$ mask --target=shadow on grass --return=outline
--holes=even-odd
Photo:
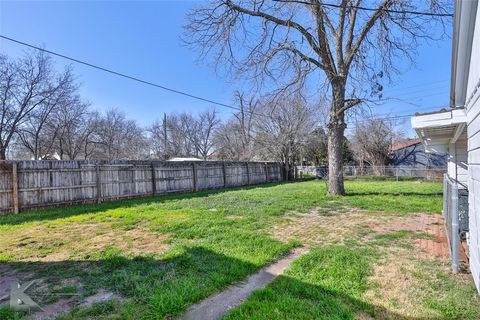
[[[11,279],[18,277],[21,283],[39,278],[40,288],[34,286],[26,292],[42,306],[61,298],[61,295],[49,295],[54,287],[57,292],[62,292],[61,286],[67,283],[76,287],[78,294],[78,300],[94,294],[101,289],[114,292],[126,299],[112,308],[94,308],[94,310],[77,309],[71,310],[71,315],[66,319],[78,319],[96,317],[103,315],[97,313],[116,314],[131,318],[160,318],[179,315],[190,305],[225,287],[233,282],[241,280],[261,267],[251,263],[217,253],[202,247],[192,247],[183,250],[167,258],[141,257],[127,258],[114,251],[103,252],[101,257],[94,261],[25,262],[2,262],[0,269],[0,277]],[[3,291],[10,286],[11,281],[1,281]]]
[[[264,289],[254,292],[247,302],[236,309],[232,310],[225,318],[225,320],[242,319],[297,319],[337,320],[356,319],[379,319],[412,320],[446,320],[451,318],[445,317],[424,317],[406,316],[389,310],[384,307],[368,303],[351,296],[340,291],[335,291],[318,285],[314,285],[285,275],[281,275],[269,286]]]
[[[123,207],[127,208],[139,205],[147,204],[160,203],[177,200],[188,199],[201,198],[232,191],[247,190],[269,188],[279,185],[295,182],[279,182],[275,183],[260,184],[238,187],[234,187],[222,189],[209,189],[196,192],[176,193],[145,197],[120,200],[116,200],[105,202],[98,204],[79,204],[68,206],[53,208],[43,209],[36,211],[23,212],[16,215],[11,214],[0,217],[0,225],[14,225],[37,221],[51,220],[84,214],[92,214],[103,211]]]
[[[157,259],[150,257],[125,258],[114,252],[104,252],[97,261],[26,262],[14,262],[2,263],[1,270],[3,275],[14,270],[20,275],[29,275],[24,278],[20,277],[21,283],[36,278],[42,278],[43,288],[32,287],[28,292],[35,301],[51,303],[62,296],[49,297],[50,289],[56,286],[59,293],[58,285],[75,278],[79,301],[101,289],[112,291],[122,296],[123,301],[109,301],[87,308],[73,308],[60,319],[89,319],[116,315],[120,318],[170,318],[180,316],[190,305],[199,301],[256,271],[260,266],[208,250],[202,247],[192,247],[165,259]],[[280,276],[267,288],[256,292],[245,305],[241,306],[228,315],[226,319],[242,319],[246,318],[265,319],[281,318],[290,319],[353,319],[356,315],[364,313],[375,318],[386,319],[419,320],[424,318],[407,317],[359,300],[339,291],[333,291],[286,276]],[[14,319],[14,313],[10,311],[11,319]],[[10,315],[4,310],[3,315]],[[40,301],[36,297],[44,297]]]
[[[442,196],[442,192],[422,192],[404,191],[398,192],[400,191],[388,191],[376,192],[372,191],[360,192],[349,192],[347,191],[346,197],[353,196],[406,196],[412,196],[429,198],[433,196]]]

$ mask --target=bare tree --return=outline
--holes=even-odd
[[[157,121],[148,128],[153,154],[158,158],[183,157],[189,157],[191,156],[200,157],[205,160],[210,156],[214,147],[213,135],[220,122],[217,112],[213,109],[207,111],[201,112],[197,117],[186,113],[167,115],[164,121]]]
[[[192,138],[192,131],[196,126],[196,121],[192,115],[184,113],[179,114],[171,114],[166,116],[164,121],[157,121],[148,129],[151,135],[153,150],[156,157],[161,159],[173,157],[187,157],[195,155],[194,146],[194,142]]]
[[[172,139],[172,146],[177,152],[172,153],[176,155],[188,157],[194,156],[198,157],[195,147],[195,140],[194,136],[196,129],[196,120],[192,114],[185,113],[181,113],[173,116],[171,121],[167,121],[167,125],[170,126],[171,130]]]
[[[95,150],[92,157],[110,160],[119,159],[141,159],[147,157],[147,141],[144,135],[143,129],[137,125],[135,121],[126,119],[124,114],[117,110],[111,109],[99,118],[94,125],[94,133],[95,137],[93,141],[95,145]]]
[[[261,114],[270,116],[257,116],[255,122],[255,132],[256,130],[255,143],[256,151],[260,158],[281,161],[285,163],[287,171],[299,162],[300,154],[308,137],[308,133],[312,131],[315,125],[314,119],[315,115],[314,109],[308,106],[306,101],[299,95],[279,99],[277,103],[273,103],[269,99],[258,108]]]
[[[94,138],[95,123],[99,117],[98,113],[89,110],[89,105],[81,100],[80,96],[75,96],[61,104],[51,118],[49,128],[49,139],[54,141],[54,147],[60,158],[65,159],[73,160],[81,158],[88,159],[90,158],[95,149]]]
[[[255,112],[258,106],[258,100],[253,97],[246,98],[244,94],[236,91],[236,97],[240,107],[240,111],[234,114],[232,118],[225,123],[220,124],[215,134],[214,141],[220,158],[231,160],[252,160],[254,156],[254,134],[253,129],[256,112]]]
[[[30,119],[35,119],[34,115],[42,120],[38,121],[36,120],[29,123],[36,128],[30,127],[30,132],[23,136],[22,140],[27,143],[27,135],[38,135],[50,112],[71,88],[73,80],[68,70],[62,75],[57,76],[53,69],[50,58],[42,53],[26,53],[23,57],[13,61],[4,55],[0,55],[0,159],[6,159],[6,152],[10,143],[16,134],[22,132],[26,123]],[[38,147],[33,146],[39,141],[32,144],[30,140],[27,144],[35,156],[39,156]]]
[[[214,142],[213,138],[215,130],[216,130],[220,123],[220,120],[217,113],[215,109],[211,109],[200,113],[193,126],[190,127],[194,129],[191,133],[197,155],[203,159],[203,160],[207,160],[212,153],[214,149]]]
[[[393,123],[383,119],[366,119],[362,122],[357,123],[352,140],[351,147],[355,158],[362,167],[364,163],[369,164],[377,175],[381,174],[380,168],[388,163],[389,157],[389,152],[393,141],[398,138],[401,134],[395,130],[395,127]]]
[[[168,153],[168,148],[169,144],[167,138],[168,140],[166,121],[157,120],[146,129],[149,134],[149,143],[151,150],[153,158],[158,159],[167,159],[171,156]]]
[[[217,67],[234,75],[245,75],[259,86],[276,88],[280,91],[285,88],[311,86],[317,90],[324,89],[322,83],[328,82],[326,89],[330,94],[330,104],[327,123],[328,133],[329,183],[328,190],[330,194],[344,195],[342,152],[344,144],[345,120],[346,111],[365,102],[373,94],[377,94],[382,88],[381,81],[398,72],[396,67],[397,58],[401,57],[412,60],[421,40],[434,39],[434,24],[440,24],[443,28],[444,17],[407,13],[422,10],[441,14],[450,13],[451,3],[441,0],[430,0],[423,2],[415,0],[380,0],[363,4],[363,0],[341,0],[337,4],[327,3],[320,0],[217,0],[191,11],[188,17],[186,42],[200,50],[200,58],[210,56]],[[319,73],[323,76],[319,82]]]
[[[30,151],[34,159],[40,159],[45,157],[52,153],[56,136],[56,131],[51,129],[58,124],[53,119],[55,114],[59,109],[61,105],[69,104],[69,101],[72,100],[72,96],[75,92],[76,88],[71,72],[68,69],[66,72],[58,76],[57,83],[57,87],[50,97],[44,100],[26,116],[23,124],[17,128],[17,133],[25,148]]]
[[[327,135],[324,129],[320,127],[315,129],[309,133],[306,139],[304,150],[304,156],[306,161],[314,165],[325,164],[327,163],[328,156],[327,147],[328,142]]]

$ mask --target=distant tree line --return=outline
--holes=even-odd
[[[173,157],[195,157],[199,159],[281,161],[290,167],[300,164],[326,164],[328,159],[328,139],[325,129],[317,123],[319,116],[318,103],[312,104],[296,91],[281,96],[257,98],[238,92],[234,95],[240,110],[227,119],[221,119],[214,108],[195,114],[186,113],[158,114],[158,119],[145,129],[114,108],[102,113],[95,110],[79,95],[79,87],[71,69],[67,68],[61,72],[56,71],[50,58],[42,53],[28,52],[16,60],[0,53],[0,159],[61,159],[65,160],[86,159],[169,159]],[[344,162],[350,163],[355,161],[376,165],[385,160],[383,152],[387,152],[391,128],[371,121],[368,125],[358,126],[353,137],[354,147],[345,138],[344,145]],[[384,140],[380,142],[367,136],[372,133]]]

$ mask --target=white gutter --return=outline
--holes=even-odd
[[[412,128],[416,130],[419,129],[431,128],[449,126],[461,124],[467,122],[467,117],[465,109],[454,109],[447,111],[441,112],[422,115],[418,115],[411,118],[411,122]]]

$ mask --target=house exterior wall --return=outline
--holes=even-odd
[[[443,153],[440,154],[436,153],[426,153],[424,146],[420,143],[413,145],[397,150],[393,153],[391,157],[391,161],[392,165],[397,166],[409,166],[417,168],[426,168],[439,169],[447,167],[447,154]]]
[[[467,138],[465,137],[458,140],[453,144],[449,144],[448,167],[447,171],[449,176],[459,182],[465,186],[467,186],[468,182],[468,165],[467,142]]]
[[[470,243],[470,266],[474,280],[479,291],[480,291],[480,88],[478,88],[480,81],[480,6],[478,6],[476,16],[471,55],[466,97],[467,121],[468,151],[468,161],[469,165],[468,172],[469,202],[469,225],[470,231],[469,235]]]

